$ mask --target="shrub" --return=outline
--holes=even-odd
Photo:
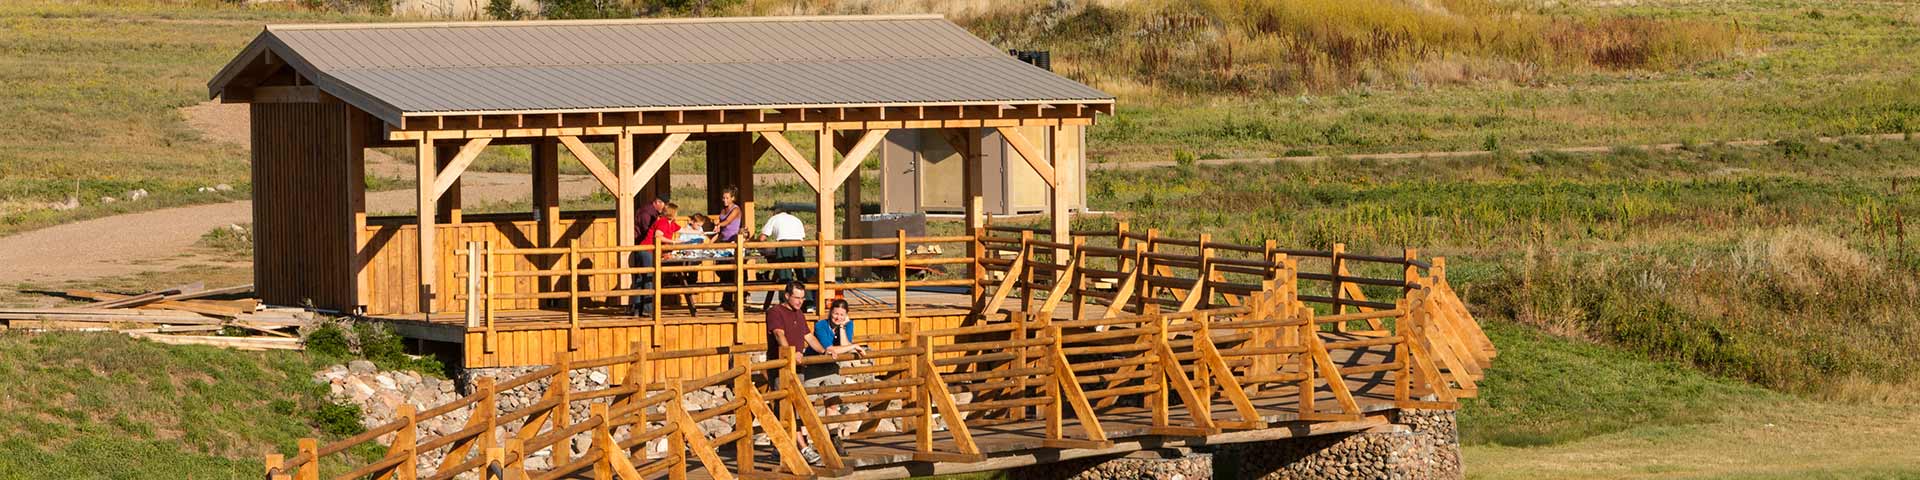
[[[309,419],[314,427],[335,436],[348,436],[363,433],[365,429],[361,422],[362,410],[356,405],[332,403],[328,402],[320,405],[311,411]]]

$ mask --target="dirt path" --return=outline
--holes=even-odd
[[[165,270],[208,261],[205,255],[196,254],[194,243],[213,229],[252,222],[250,201],[237,201],[124,214],[72,223],[0,237],[0,285],[52,286],[65,282]],[[183,109],[189,124],[214,141],[244,144],[248,139],[246,105],[209,103]],[[512,173],[472,172],[463,175],[462,198],[469,204],[517,200],[530,195],[530,176]],[[367,193],[368,210],[373,213],[413,213],[416,194],[412,189]],[[390,157],[370,152],[367,168],[371,174],[411,179],[413,167]],[[562,175],[560,188],[563,198],[582,198],[602,189],[598,183],[583,175]],[[704,175],[675,175],[675,186],[704,185]]]

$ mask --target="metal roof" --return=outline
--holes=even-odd
[[[208,85],[215,96],[255,57],[269,50],[310,78],[316,86],[390,122],[415,115],[636,111],[678,109],[1111,102],[1112,96],[1018,60],[939,16],[837,16],[829,17],[767,17],[703,19],[299,25],[269,27]]]

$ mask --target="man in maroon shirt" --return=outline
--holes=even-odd
[[[785,355],[800,355],[810,347],[813,351],[826,351],[811,331],[812,322],[807,319],[803,310],[806,297],[806,287],[797,281],[788,283],[783,291],[784,297],[783,302],[766,309],[766,329],[769,360],[781,358]]]
[[[812,322],[808,321],[803,310],[807,294],[804,284],[795,281],[787,284],[783,290],[784,301],[766,310],[766,325],[768,352],[767,356],[769,360],[781,358],[785,355],[800,355],[810,348],[814,351],[826,351],[811,330]],[[802,430],[799,441],[802,446],[802,455],[808,463],[819,463],[820,454],[811,447],[807,434]],[[770,389],[778,389],[780,370],[767,370]]]
[[[651,244],[649,233],[669,200],[666,195],[659,195],[636,208],[636,219],[634,235],[637,244]],[[636,296],[630,302],[631,313],[637,317],[651,317],[651,305],[646,305],[652,296]],[[655,259],[651,252],[637,251],[630,254],[629,265],[635,268],[652,268]],[[653,288],[649,275],[637,273],[632,276],[630,288]]]

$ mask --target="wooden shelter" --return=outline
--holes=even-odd
[[[969,226],[983,226],[980,142],[965,141],[992,131],[1053,188],[1053,232],[1068,230],[1068,194],[1080,180],[1079,138],[1098,113],[1111,113],[1114,97],[1016,59],[938,16],[847,16],[696,19],[295,25],[269,26],[209,82],[209,96],[251,105],[256,287],[264,302],[424,320],[461,317],[475,298],[456,294],[469,284],[472,245],[530,249],[616,249],[634,245],[635,203],[670,189],[668,161],[686,142],[705,142],[709,194],[737,185],[741,202],[753,202],[754,165],[764,154],[780,158],[817,194],[820,241],[836,240],[840,206],[862,162],[891,130],[924,129],[948,139],[969,165],[963,177]],[[462,215],[461,176],[486,147],[531,145],[531,211],[511,214]],[[366,209],[365,151],[376,147],[411,147],[415,150],[417,209],[412,216],[372,217]],[[558,165],[575,159],[615,198],[607,211],[560,212]],[[597,260],[630,270],[625,253],[602,251]],[[529,256],[534,268],[557,268],[558,253]],[[601,279],[600,290],[620,289],[618,271]],[[790,135],[811,136],[813,151],[799,149]],[[836,262],[834,248],[818,248],[819,263]],[[601,158],[593,144],[611,144],[614,158]],[[834,268],[822,268],[821,286],[833,284]],[[527,287],[544,292],[559,284]]]

